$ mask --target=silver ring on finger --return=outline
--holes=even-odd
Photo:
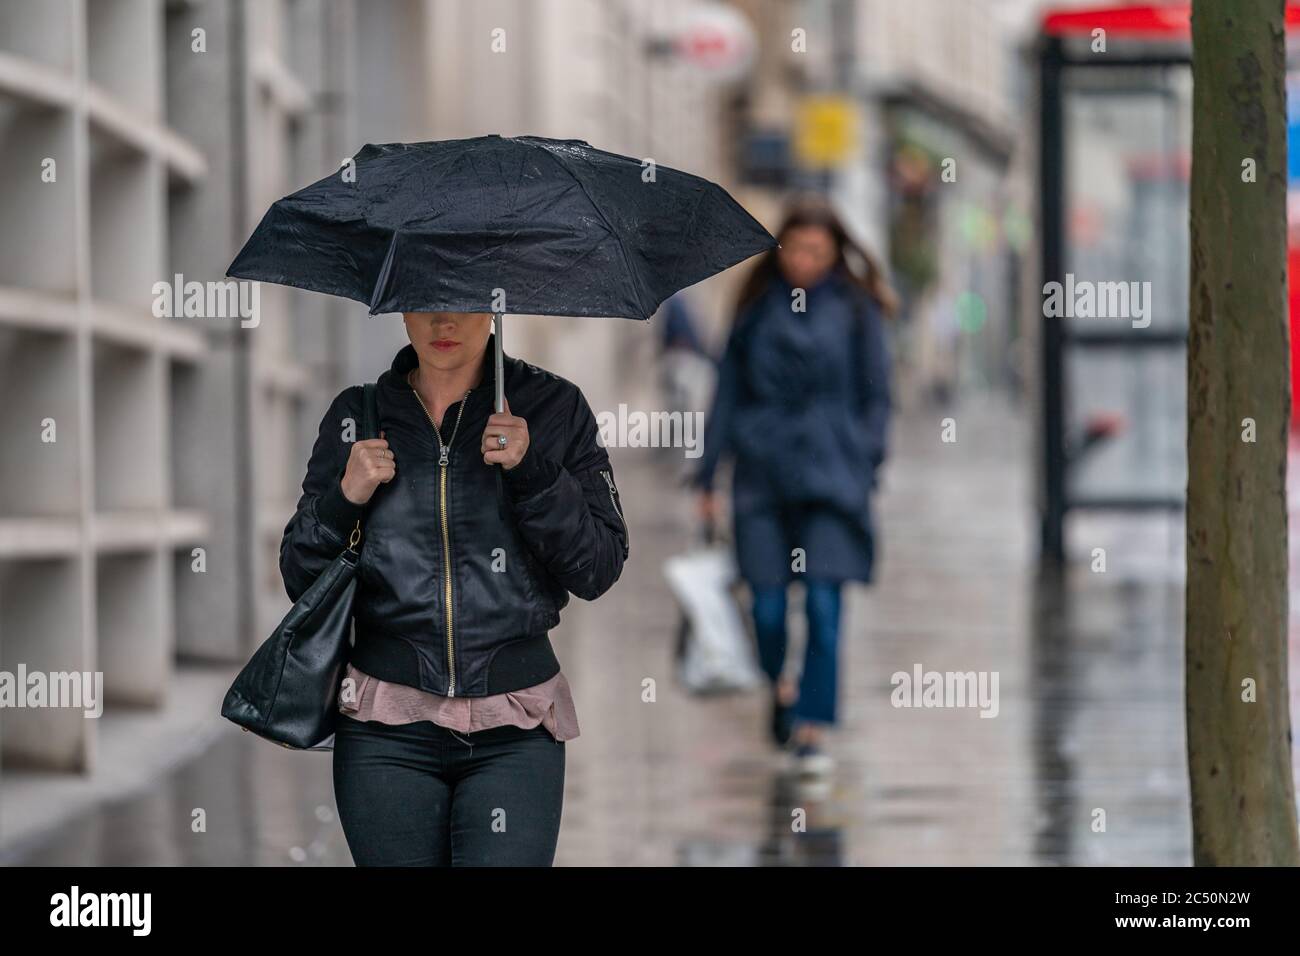
[[[507,436],[503,434],[498,436],[498,444],[501,448],[505,448],[507,446],[508,442]]]

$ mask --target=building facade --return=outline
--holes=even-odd
[[[161,0],[5,0],[0,3],[0,137],[10,170],[0,186],[4,231],[0,238],[0,488],[0,666],[9,672],[102,672],[106,720],[118,709],[161,708],[178,669],[193,662],[239,663],[274,625],[287,605],[276,569],[279,536],[292,508],[323,404],[352,372],[347,359],[349,308],[327,297],[263,286],[257,323],[238,316],[170,314],[169,306],[187,283],[221,283],[230,260],[271,201],[327,174],[355,149],[357,32],[384,26],[384,15],[359,20],[352,0],[168,3]],[[99,725],[74,708],[0,709],[0,771],[28,766],[93,772]],[[421,4],[391,4],[382,12],[421,28]],[[393,82],[419,90],[419,77]]]

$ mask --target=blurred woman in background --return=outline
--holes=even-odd
[[[771,681],[771,734],[779,745],[792,747],[802,772],[825,773],[834,765],[822,749],[824,729],[836,722],[837,666],[842,586],[847,581],[871,582],[875,547],[869,500],[877,470],[884,458],[890,405],[889,366],[882,320],[897,304],[875,261],[851,239],[831,206],[816,198],[794,202],[777,234],[780,245],[760,261],[740,291],[705,433],[704,449],[695,478],[702,518],[713,521],[718,513],[712,488],[715,469],[723,455],[733,456],[732,513],[739,572],[750,588],[760,662]],[[785,677],[787,591],[795,579],[804,583],[807,642],[799,683]]]

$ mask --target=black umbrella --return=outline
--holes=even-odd
[[[685,172],[597,149],[582,141],[491,135],[462,140],[366,145],[341,170],[273,203],[228,270],[228,276],[272,282],[346,297],[368,304],[371,314],[406,311],[490,312],[494,315],[497,373],[496,410],[502,411],[501,320],[504,313],[649,318],[667,296],[777,244],[774,238],[718,185]]]

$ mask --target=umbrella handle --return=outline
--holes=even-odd
[[[504,411],[503,355],[502,333],[503,313],[494,313],[493,317],[494,335],[495,400],[495,411],[499,413]]]
[[[504,411],[503,353],[502,337],[503,313],[493,313],[494,345],[495,393],[494,397],[495,411],[499,413]],[[494,470],[496,484],[499,515],[504,521],[506,517],[505,498],[503,483],[503,468],[499,463]]]

